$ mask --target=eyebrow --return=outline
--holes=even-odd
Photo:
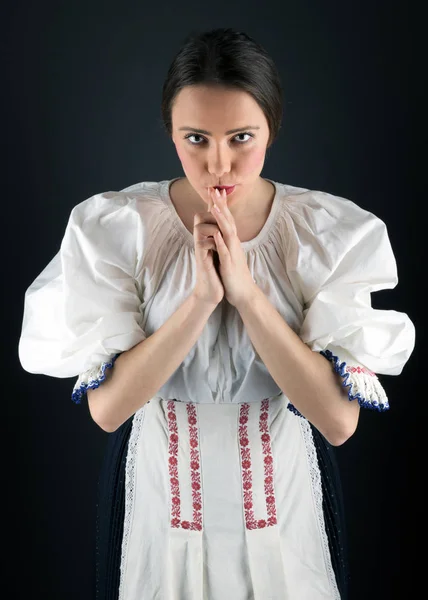
[[[186,126],[179,128],[179,131],[192,131],[198,133],[204,134],[209,136],[213,135],[212,133],[202,129],[193,128]],[[227,135],[241,131],[250,129],[253,130],[257,130],[261,128],[258,126],[253,126],[249,125],[251,126],[247,126],[230,130],[226,131],[224,135]]]

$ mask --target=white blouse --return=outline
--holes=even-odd
[[[26,291],[22,332],[19,344],[19,360],[26,371],[61,378],[78,376],[72,398],[79,403],[89,387],[97,387],[116,356],[150,336],[176,311],[193,289],[196,281],[196,268],[193,237],[177,214],[168,192],[172,179],[159,182],[141,182],[118,192],[106,192],[94,195],[73,208],[58,252]],[[388,400],[373,373],[399,375],[415,346],[415,328],[406,313],[371,308],[371,292],[395,287],[398,281],[396,263],[384,222],[351,201],[328,193],[273,182],[276,192],[270,215],[256,238],[242,243],[254,280],[289,325],[312,350],[325,352],[337,369],[346,374],[350,398],[356,395],[361,405],[379,409],[388,408]],[[238,402],[255,400],[281,392],[258,356],[235,308],[224,299],[212,313],[200,337],[180,366],[159,391],[159,396],[197,402]]]
[[[254,348],[236,308],[224,299],[211,314],[200,336],[179,367],[151,400],[134,414],[127,460],[125,521],[122,548],[120,599],[249,600],[283,599],[318,600],[339,599],[324,526],[320,474],[309,425],[276,384]],[[168,192],[172,180],[141,182],[120,191],[95,194],[73,208],[58,252],[26,291],[19,357],[25,371],[57,377],[77,377],[71,397],[79,404],[89,388],[99,387],[117,357],[154,333],[173,314],[192,291],[196,281],[194,239],[177,214]],[[349,200],[338,196],[272,181],[277,191],[267,220],[256,238],[241,244],[254,280],[287,323],[313,351],[321,352],[341,375],[350,400],[357,400],[363,407],[381,410],[389,408],[388,400],[376,374],[399,375],[415,346],[415,328],[406,313],[371,308],[371,292],[397,286],[396,264],[384,221]]]

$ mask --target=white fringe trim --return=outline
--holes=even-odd
[[[351,401],[356,399],[361,407],[383,411],[387,410],[390,408],[387,396],[376,374],[365,367],[357,364],[353,361],[352,356],[344,350],[339,347],[338,352],[345,360],[341,361],[329,348],[320,352],[324,357],[332,363],[334,369],[343,379],[342,385],[348,388],[348,397]]]
[[[106,379],[106,370],[112,368],[119,354],[117,354],[101,364],[89,369],[79,376],[74,386],[72,393],[72,399],[75,403],[80,404],[82,398],[86,393],[88,389],[98,388],[102,382]]]

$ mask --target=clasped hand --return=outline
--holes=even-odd
[[[226,196],[226,192],[223,188],[222,193],[214,188],[208,188],[213,202],[210,213],[215,217],[220,231],[215,233],[214,237],[219,258],[219,272],[225,291],[225,296],[229,303],[236,307],[242,303],[250,300],[257,287],[251,274],[248,268],[246,257],[237,234],[237,230],[234,218],[227,205]]]

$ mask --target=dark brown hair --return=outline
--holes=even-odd
[[[262,46],[245,33],[228,28],[221,28],[201,33],[191,33],[185,40],[170,66],[163,86],[161,110],[163,125],[169,136],[172,136],[172,109],[174,101],[180,90],[187,86],[198,85],[217,86],[242,90],[250,94],[261,108],[268,122],[270,135],[267,146],[269,148],[276,138],[281,127],[282,116],[283,93],[278,71],[272,59]]]

